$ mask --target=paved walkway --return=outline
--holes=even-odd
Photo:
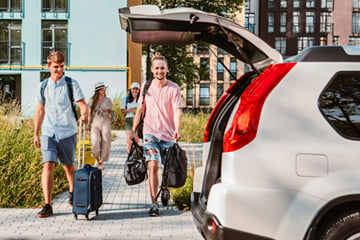
[[[0,240],[20,239],[24,240],[43,239],[59,239],[63,240],[86,239],[107,239],[111,240],[120,239],[125,239],[138,240],[142,239],[161,240],[169,239],[174,240],[192,239],[197,240],[203,239],[196,229],[190,211],[184,212],[178,210],[171,204],[169,208],[160,207],[160,217],[149,217],[147,212],[151,205],[147,182],[142,183],[134,186],[127,186],[123,177],[123,164],[126,159],[126,154],[125,145],[126,139],[123,131],[115,131],[118,137],[113,141],[110,160],[104,164],[103,177],[103,197],[104,203],[99,211],[99,215],[95,217],[95,212],[91,212],[89,216],[90,221],[87,221],[83,215],[79,215],[77,220],[73,219],[72,208],[67,205],[68,196],[68,192],[62,194],[55,198],[53,202],[53,207],[54,215],[48,218],[38,218],[36,215],[40,209],[0,209]],[[181,144],[188,153],[190,164],[194,161],[201,161],[201,144]]]

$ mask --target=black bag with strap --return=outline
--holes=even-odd
[[[128,185],[133,185],[138,184],[142,182],[146,179],[147,179],[147,169],[145,159],[143,152],[143,147],[139,145],[133,140],[131,148],[126,161],[124,165],[124,176],[125,180]]]
[[[168,148],[165,161],[165,165],[163,173],[162,186],[172,187],[175,188],[179,188],[183,186],[185,184],[187,175],[187,159],[186,152],[181,148],[177,142],[176,142],[169,148]]]
[[[139,138],[139,139],[143,139],[143,126],[144,122],[143,121],[145,116],[146,110],[146,106],[145,97],[150,86],[152,82],[152,78],[151,80],[147,80],[144,87],[142,94],[142,100],[143,112],[142,110],[140,121],[136,129],[136,133]]]

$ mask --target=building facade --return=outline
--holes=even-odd
[[[249,6],[259,7],[259,16],[253,17],[258,19],[258,24],[256,24],[259,37],[279,51],[284,57],[296,55],[304,49],[311,46],[332,45],[341,45],[360,46],[360,0],[247,0]]]
[[[120,29],[118,9],[127,5],[127,1],[111,0],[104,1],[90,0],[85,1],[73,0],[0,0],[0,87],[2,94],[18,100],[21,104],[23,117],[32,117],[36,106],[36,92],[38,83],[43,79],[49,76],[49,72],[46,66],[46,57],[52,50],[61,51],[66,57],[65,74],[77,80],[82,88],[87,99],[92,96],[95,82],[102,81],[109,86],[107,93],[111,98],[125,95],[128,83],[131,78],[131,71],[141,71],[141,66],[136,70],[128,66],[127,36],[125,32]]]

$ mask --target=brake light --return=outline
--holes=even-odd
[[[239,106],[229,130],[225,133],[224,137],[223,152],[229,152],[237,150],[249,143],[255,138],[257,131],[263,105],[265,100],[268,95],[281,80],[293,67],[297,63],[285,63],[279,64],[271,65],[256,78],[247,88],[242,95]]]
[[[208,142],[210,139],[209,140],[209,135],[210,131],[213,126],[214,121],[216,116],[218,116],[218,113],[219,111],[222,107],[224,103],[232,92],[236,90],[236,85],[240,83],[244,80],[246,79],[254,73],[252,72],[247,72],[242,76],[226,90],[226,91],[220,98],[216,104],[214,108],[209,117],[209,119],[206,125],[204,133],[204,142]]]

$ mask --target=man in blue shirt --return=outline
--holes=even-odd
[[[69,95],[69,89],[65,80],[64,72],[65,58],[61,53],[56,51],[49,54],[47,61],[47,66],[50,71],[50,78],[48,78],[45,88],[42,83],[39,83],[37,93],[37,105],[34,122],[35,126],[34,133],[34,144],[36,148],[41,148],[43,165],[42,176],[42,185],[45,203],[43,209],[38,213],[38,217],[47,217],[53,214],[52,207],[52,194],[54,178],[54,171],[57,160],[63,165],[69,185],[69,204],[72,205],[73,182],[73,178],[75,170],[74,162],[76,147],[76,135],[78,130],[76,117],[73,111],[72,104]],[[87,123],[88,110],[84,95],[77,81],[71,78],[73,98],[77,103],[80,108],[81,117],[79,118],[85,123]],[[42,133],[40,141],[40,127]]]

